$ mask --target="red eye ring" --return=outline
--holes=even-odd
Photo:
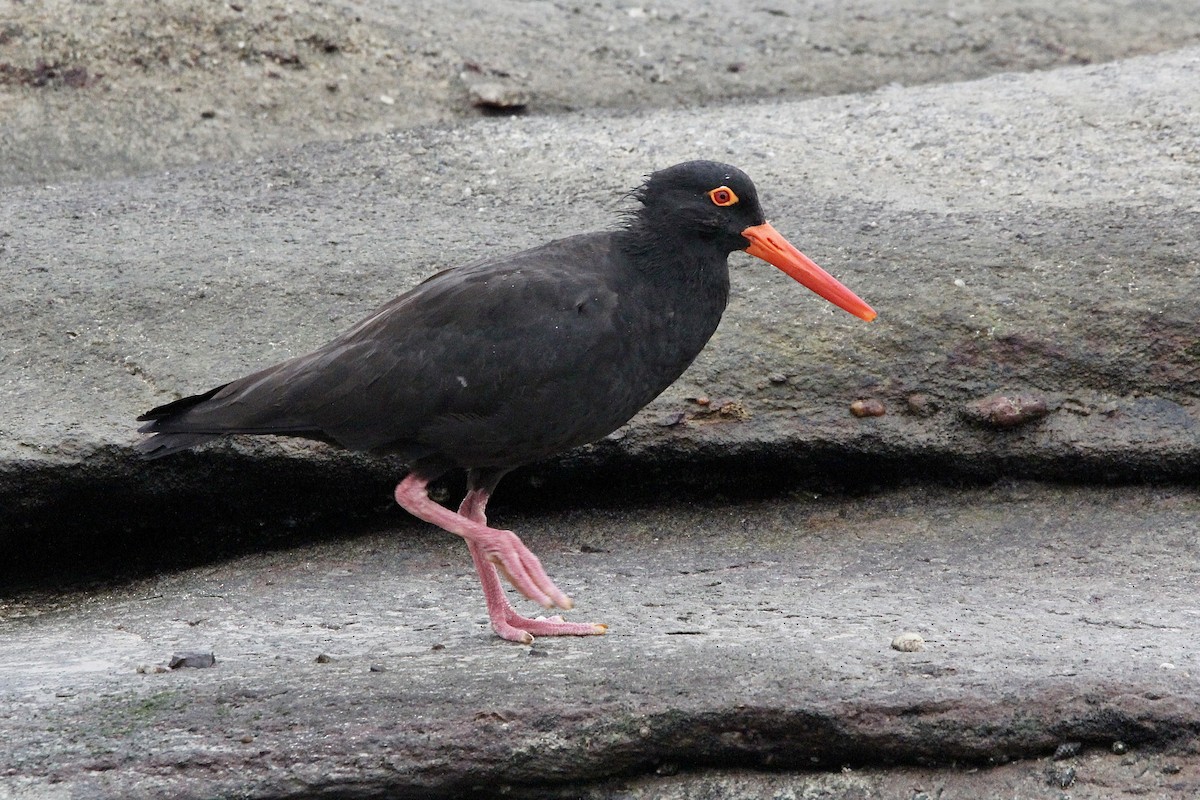
[[[739,198],[733,190],[726,186],[720,186],[711,190],[707,193],[711,201],[716,205],[720,207],[726,207],[731,206],[739,202]]]

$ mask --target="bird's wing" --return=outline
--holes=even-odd
[[[378,450],[419,439],[423,426],[450,418],[482,418],[538,388],[582,369],[590,360],[620,357],[613,350],[618,344],[617,292],[608,276],[609,236],[592,234],[559,241],[510,257],[442,272],[376,310],[359,324],[320,349],[232,382],[202,401],[151,423],[143,430],[170,433],[289,433],[321,436],[353,449]]]

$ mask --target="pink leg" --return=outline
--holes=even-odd
[[[510,605],[498,576],[496,568],[485,556],[476,544],[468,540],[468,545],[483,589],[490,620],[494,631],[502,638],[531,645],[535,635],[596,635],[605,633],[608,627],[603,624],[565,622],[561,616],[531,619],[520,616]],[[485,507],[489,496],[484,489],[471,489],[459,507],[459,514],[482,525],[486,525]]]
[[[491,621],[496,632],[505,639],[530,643],[533,635],[587,635],[603,633],[607,626],[563,622],[561,618],[530,620],[519,616],[509,605],[497,575],[497,569],[526,597],[547,607],[572,608],[572,601],[554,585],[533,553],[510,531],[488,528],[484,514],[488,492],[482,489],[471,489],[457,514],[431,500],[427,493],[427,481],[411,473],[396,487],[395,496],[398,503],[415,516],[467,540],[483,587]]]

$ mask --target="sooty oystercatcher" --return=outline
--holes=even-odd
[[[530,643],[535,635],[586,635],[604,633],[606,625],[519,616],[508,602],[498,571],[524,596],[546,607],[570,608],[573,602],[551,581],[536,556],[512,532],[487,526],[484,507],[502,477],[515,467],[602,438],[626,422],[681,375],[713,334],[728,300],[728,254],[741,249],[772,264],[818,294],[854,315],[870,321],[876,312],[785,240],[766,220],[750,178],[735,166],[694,160],[653,173],[633,195],[641,204],[618,230],[577,235],[514,254],[440,272],[385,305],[323,347],[202,393],[160,406],[139,417],[148,436],[136,446],[147,457],[165,456],[226,434],[271,434],[319,439],[348,449],[402,455],[411,469],[395,490],[396,501],[409,512],[466,540],[481,582],[492,627],[504,639]],[[456,513],[428,498],[427,484],[452,468],[466,468],[469,489]]]

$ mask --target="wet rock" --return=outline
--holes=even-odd
[[[973,422],[993,429],[1006,430],[1030,423],[1047,416],[1049,409],[1044,399],[1030,395],[998,395],[982,398],[966,405],[962,411],[964,417]]]

